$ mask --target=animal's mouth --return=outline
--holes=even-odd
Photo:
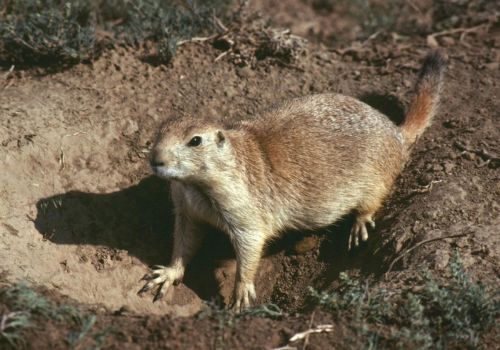
[[[165,166],[151,166],[153,173],[160,177],[162,177],[168,179],[177,179],[181,176],[178,170],[174,168],[172,168]]]

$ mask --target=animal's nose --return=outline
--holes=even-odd
[[[165,164],[164,162],[153,159],[150,160],[150,165],[153,167],[157,167],[164,166]]]

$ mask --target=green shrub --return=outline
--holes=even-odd
[[[311,288],[311,295],[315,303],[334,312],[336,316],[350,319],[352,328],[364,341],[366,346],[372,348],[377,344],[392,345],[398,348],[443,349],[454,346],[473,348],[478,348],[481,334],[491,329],[500,315],[500,301],[498,296],[479,283],[474,282],[466,272],[458,256],[451,261],[449,268],[450,280],[448,284],[442,286],[428,273],[423,276],[426,282],[422,291],[417,294],[405,291],[390,295],[386,290],[375,288],[350,278],[345,274],[340,274],[340,286],[336,292],[318,292]],[[390,326],[392,331],[386,332]]]
[[[18,1],[7,7],[5,16],[0,23],[0,57],[2,61],[14,62],[23,64],[42,63],[46,64],[54,61],[77,62],[91,59],[96,52],[95,26],[92,22],[92,9],[89,2],[59,3],[52,1],[45,2],[39,1]]]
[[[364,320],[374,322],[383,322],[387,320],[391,317],[392,310],[390,307],[388,292],[384,289],[371,289],[368,283],[362,283],[358,280],[353,280],[346,273],[341,273],[339,277],[340,281],[340,286],[338,291],[333,293],[324,292],[318,292],[311,288],[310,291],[311,295],[319,304],[327,307],[334,311],[348,311],[355,316],[356,321]]]
[[[0,18],[0,62],[20,65],[72,63],[91,60],[97,56],[105,44],[123,44],[136,46],[146,41],[150,41],[156,44],[156,53],[160,61],[167,62],[175,55],[178,40],[188,38],[214,29],[212,19],[216,9],[222,12],[227,6],[230,0],[204,1],[196,4],[192,1],[144,0],[73,0],[69,1],[57,0],[22,0],[7,3]],[[99,33],[104,31],[110,33],[106,40]]]

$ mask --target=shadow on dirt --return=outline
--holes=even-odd
[[[355,216],[351,214],[336,223],[332,227],[328,229],[327,238],[322,243],[320,247],[319,256],[320,261],[327,263],[328,267],[321,275],[317,282],[316,288],[324,289],[328,289],[333,282],[337,280],[341,272],[349,270],[358,270],[361,275],[366,276],[378,276],[384,272],[380,254],[373,254],[379,249],[378,244],[380,241],[380,235],[386,225],[384,222],[377,222],[377,227],[374,229],[368,228],[369,238],[367,242],[360,242],[358,247],[353,247],[350,251],[347,247],[351,229],[354,223]]]
[[[136,185],[117,192],[103,194],[72,191],[40,200],[37,204],[37,216],[34,222],[36,228],[45,238],[56,244],[77,245],[92,245],[109,249],[125,250],[149,266],[158,264],[165,265],[169,263],[172,247],[172,235],[174,224],[174,215],[167,182],[151,175]],[[327,271],[317,271],[315,287],[325,288],[338,278],[339,272],[358,267],[363,270],[361,264],[369,260],[373,261],[370,245],[363,244],[352,252],[347,251],[348,235],[353,221],[351,216],[320,232],[291,232],[267,246],[265,256],[274,255],[283,252],[287,256],[294,255],[294,245],[306,235],[325,235],[319,248],[319,261],[328,263]],[[205,300],[216,300],[220,298],[220,288],[215,276],[216,269],[229,259],[234,259],[234,251],[227,236],[207,225],[207,234],[200,250],[188,267],[184,280],[185,284],[201,298]]]
[[[171,202],[168,183],[154,176],[149,176],[136,185],[117,192],[101,194],[72,191],[43,199],[37,202],[37,216],[34,222],[36,228],[45,238],[56,244],[77,245],[92,245],[112,249],[126,250],[130,254],[150,266],[158,264],[165,265],[169,263],[173,242],[172,235],[174,224],[173,206]],[[235,257],[228,237],[207,226],[207,235],[201,249],[187,269],[184,283],[203,299],[210,300],[218,297],[219,287],[214,276],[214,271],[222,260]],[[142,287],[138,283],[138,290]]]
[[[402,102],[395,96],[388,94],[382,94],[375,92],[367,92],[359,95],[359,100],[369,105],[388,117],[391,121],[397,125],[401,125],[403,123],[405,115],[405,108]]]
[[[173,226],[173,216],[169,196],[169,189],[165,182],[155,177],[150,177],[142,180],[139,184],[117,192],[103,194],[72,191],[40,200],[37,204],[37,216],[35,220],[35,227],[45,238],[57,244],[83,244],[105,246],[110,248],[127,250],[131,255],[135,256],[148,265],[158,263],[165,263],[171,244],[170,232]]]

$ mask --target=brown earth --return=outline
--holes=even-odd
[[[401,16],[422,26],[405,36],[384,30],[366,40],[356,40],[360,34],[353,18],[338,22],[343,12],[317,6],[321,1],[292,1],[269,8],[261,1],[254,1],[250,9],[263,11],[279,27],[291,26],[293,32],[311,39],[305,55],[291,65],[269,57],[261,60],[235,61],[230,54],[214,62],[222,51],[210,42],[183,44],[169,66],[155,66],[144,61],[139,50],[119,48],[106,52],[92,64],[78,65],[64,71],[30,70],[2,72],[0,103],[0,261],[9,281],[25,280],[44,288],[53,300],[66,300],[65,295],[97,314],[99,330],[111,325],[118,330],[110,335],[105,345],[118,348],[271,348],[285,345],[288,337],[307,328],[312,317],[306,300],[309,285],[317,289],[331,289],[342,271],[368,279],[385,288],[399,288],[417,283],[415,274],[425,268],[443,275],[451,255],[457,250],[474,279],[498,287],[500,261],[499,210],[500,70],[500,43],[498,29],[498,10],[469,8],[457,14],[456,27],[475,28],[471,31],[453,31],[425,40],[441,22],[429,1],[417,2],[419,11],[404,7]],[[280,320],[249,318],[221,323],[220,318],[193,316],[205,308],[202,300],[229,302],[235,266],[230,244],[222,234],[212,231],[189,270],[185,279],[165,300],[153,304],[151,294],[139,298],[140,280],[152,264],[168,264],[171,244],[172,212],[166,183],[150,175],[146,160],[156,130],[163,117],[188,114],[231,119],[252,118],[260,110],[279,100],[312,93],[333,92],[356,96],[385,112],[395,123],[401,120],[422,58],[437,41],[450,59],[440,111],[432,126],[416,144],[412,159],[399,179],[394,192],[377,217],[377,228],[366,245],[351,254],[347,252],[348,219],[320,233],[290,233],[267,249],[256,283],[259,303],[273,302],[291,316]],[[356,347],[356,343],[346,343],[350,331],[339,322],[334,333],[311,336],[308,349]],[[33,348],[51,347],[64,348],[60,340],[62,330],[52,326],[42,339],[31,329],[28,341]],[[403,256],[388,275],[383,278],[391,262],[406,249],[426,239],[462,235],[430,242]],[[317,312],[314,324],[335,322],[329,314]],[[401,23],[394,27],[404,33]]]

